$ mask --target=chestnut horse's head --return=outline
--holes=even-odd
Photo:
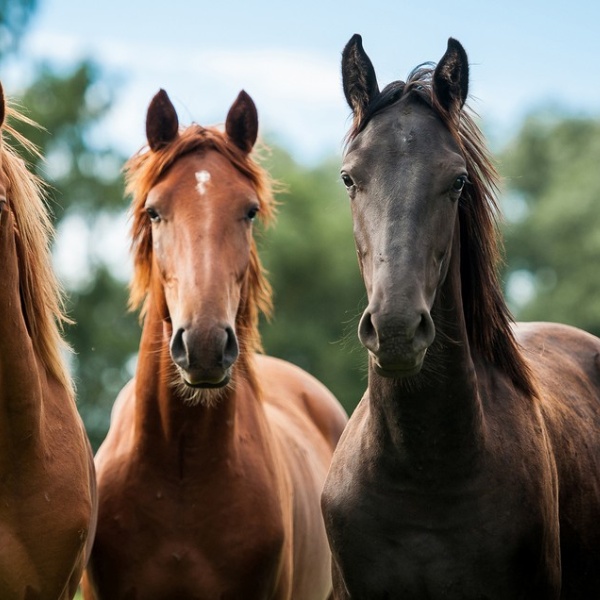
[[[184,383],[191,388],[221,388],[229,382],[238,357],[260,347],[257,324],[259,310],[268,310],[270,306],[270,290],[262,272],[253,237],[253,222],[257,216],[268,219],[272,211],[272,198],[266,175],[249,157],[257,137],[258,124],[256,108],[250,96],[242,91],[230,109],[225,124],[225,131],[193,125],[180,131],[176,112],[166,93],[162,89],[154,97],[148,109],[146,125],[149,150],[131,159],[127,166],[129,188],[133,195],[133,244],[135,268],[131,300],[133,306],[139,305],[146,296],[151,297],[159,311],[169,337],[170,356]]]

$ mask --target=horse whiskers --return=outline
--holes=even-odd
[[[207,408],[213,408],[225,397],[235,390],[235,382],[231,379],[225,386],[218,388],[207,388],[193,387],[185,383],[185,382],[175,365],[171,365],[172,368],[169,369],[170,385],[175,391],[178,398],[182,400],[185,405],[192,406],[204,405]]]

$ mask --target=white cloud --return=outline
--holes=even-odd
[[[135,44],[107,39],[94,43],[72,36],[38,34],[30,40],[29,49],[33,55],[64,63],[71,63],[80,58],[92,56],[110,72],[121,76],[123,81],[103,136],[117,143],[128,155],[143,145],[145,112],[152,95],[161,87],[167,90],[177,108],[182,123],[197,121],[208,125],[223,121],[230,106],[240,89],[246,89],[256,102],[263,133],[274,132],[303,159],[319,158],[324,151],[335,151],[339,149],[346,122],[347,109],[342,95],[338,63],[310,51],[304,52],[278,48],[251,49],[241,52],[216,48],[191,52],[183,47],[160,47],[153,44]]]

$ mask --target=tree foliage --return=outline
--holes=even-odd
[[[298,165],[285,151],[276,148],[267,164],[271,174],[287,188],[287,192],[279,195],[280,205],[276,224],[262,235],[262,257],[269,272],[274,291],[275,311],[273,321],[262,328],[266,351],[296,364],[313,374],[330,388],[350,413],[366,389],[366,354],[358,342],[356,331],[359,316],[365,304],[365,293],[355,253],[350,212],[346,193],[339,180],[339,157],[334,157],[313,168]]]
[[[597,161],[600,154],[600,120],[542,112],[528,117],[516,138],[502,154],[502,170],[506,180],[506,208],[508,219],[506,230],[507,263],[510,267],[507,276],[509,294],[516,298],[516,315],[523,320],[545,320],[570,323],[600,336],[600,172]]]
[[[38,4],[37,0],[0,0],[0,57],[4,57],[9,53],[16,51],[29,22]]]
[[[83,273],[73,280],[65,278],[74,325],[66,331],[75,352],[71,363],[78,390],[78,405],[95,448],[108,430],[110,408],[119,390],[131,375],[140,334],[137,316],[128,313],[126,280],[111,267],[105,235],[106,224],[122,217],[127,205],[120,171],[126,157],[95,141],[94,133],[110,113],[114,88],[104,72],[91,61],[83,61],[67,73],[47,64],[38,65],[36,79],[17,96],[26,114],[46,129],[21,126],[21,132],[38,145],[47,160],[40,162],[33,156],[25,157],[50,185],[50,203],[58,233],[79,230],[85,246],[67,250],[67,260],[83,257]],[[299,365],[325,383],[351,413],[366,387],[366,354],[357,340],[356,327],[366,300],[354,250],[350,212],[345,192],[339,182],[339,157],[331,157],[315,167],[300,166],[287,152],[275,146],[264,165],[288,190],[278,195],[280,203],[278,220],[270,230],[258,232],[262,257],[274,289],[275,312],[271,323],[261,323],[265,351]],[[600,336],[600,172],[596,166],[600,155],[600,121],[539,113],[529,118],[516,138],[501,155],[501,169],[506,178],[505,204],[508,220],[506,235],[508,290],[519,318],[552,320],[575,324]],[[14,51],[37,2],[33,0],[0,1],[0,50]]]

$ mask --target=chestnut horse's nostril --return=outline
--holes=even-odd
[[[185,370],[189,369],[189,355],[184,338],[185,331],[183,328],[179,328],[172,336],[170,350],[171,356],[174,362],[181,368]]]
[[[225,329],[226,337],[222,359],[222,365],[225,370],[231,367],[236,360],[239,354],[239,348],[236,336],[232,328],[228,326]]]

